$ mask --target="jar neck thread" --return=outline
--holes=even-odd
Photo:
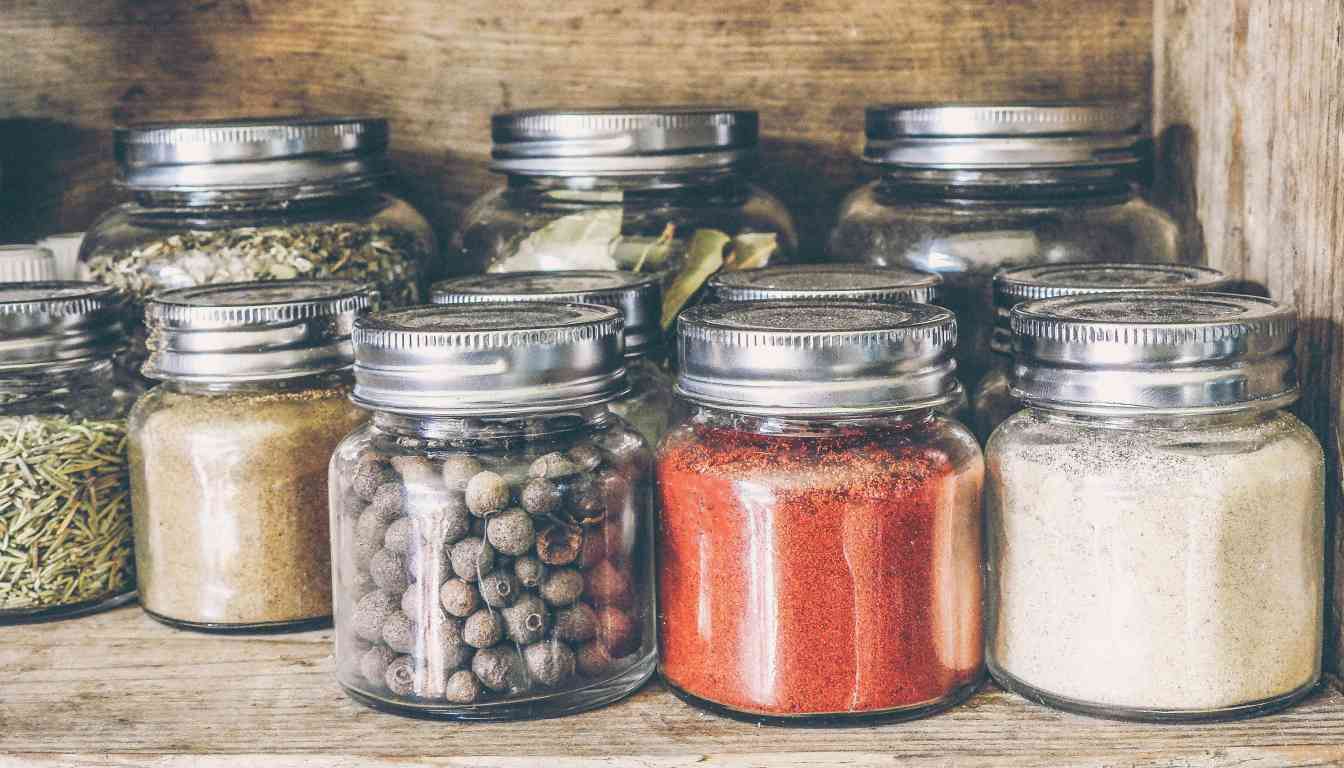
[[[547,438],[576,431],[603,427],[614,418],[604,405],[587,408],[522,416],[472,417],[400,414],[384,411],[374,411],[372,421],[376,429],[393,434],[431,440],[465,440],[480,441]]]
[[[1023,202],[1038,201],[1044,203],[1063,201],[1119,202],[1134,196],[1135,170],[1132,166],[997,169],[987,170],[949,169],[885,168],[878,187],[884,195],[894,198],[912,199]]]
[[[616,176],[566,176],[511,173],[506,176],[509,190],[519,193],[529,193],[559,201],[598,203],[620,203],[627,196],[671,194],[689,190],[729,195],[739,192],[747,184],[743,168],[722,169],[680,172],[656,172],[647,174]]]
[[[1157,414],[1103,415],[1085,414],[1044,406],[1040,404],[1028,404],[1027,409],[1037,418],[1054,423],[1079,425],[1121,431],[1135,430],[1144,431],[1160,430],[1177,431],[1204,429],[1250,423],[1269,416],[1280,409],[1273,405],[1247,404],[1244,409],[1203,414]]]
[[[377,177],[360,176],[332,180],[327,182],[245,189],[211,190],[207,189],[187,190],[166,190],[130,189],[135,202],[147,208],[213,208],[220,209],[247,208],[256,209],[313,207],[359,201],[375,195],[380,189]]]
[[[185,394],[208,396],[247,393],[266,393],[289,392],[337,387],[347,387],[353,383],[353,374],[347,369],[278,380],[214,381],[188,381],[177,379],[165,379],[160,386]]]
[[[762,416],[746,414],[692,402],[692,421],[707,426],[726,427],[746,432],[786,436],[808,436],[857,429],[911,429],[929,426],[937,417],[935,411],[931,408],[889,414],[857,417],[829,416]]]

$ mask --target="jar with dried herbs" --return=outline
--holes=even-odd
[[[332,611],[326,465],[339,440],[366,418],[350,401],[351,324],[372,300],[372,288],[345,280],[228,284],[165,291],[152,298],[146,309],[150,353],[143,372],[162,383],[140,398],[131,413],[129,446],[141,604],[152,617],[177,627],[210,631],[294,629],[328,622]]]
[[[641,109],[538,110],[499,114],[492,119],[493,170],[507,175],[507,184],[477,200],[464,216],[450,252],[457,261],[450,267],[463,273],[599,269],[657,273],[665,284],[661,325],[667,330],[681,308],[696,296],[707,279],[720,270],[747,269],[794,259],[797,233],[790,214],[776,198],[747,180],[758,142],[758,115],[754,110],[684,107]]]
[[[66,617],[117,605],[133,597],[135,584],[124,414],[135,392],[117,388],[112,356],[124,345],[120,300],[113,289],[95,284],[72,282],[0,283],[0,334],[5,340],[0,352],[0,624]]]
[[[368,316],[356,326],[355,400],[373,411],[372,422],[343,441],[331,461],[331,511],[336,599],[336,665],[339,682],[353,698],[377,709],[431,717],[502,720],[568,714],[607,704],[636,690],[654,671],[651,525],[650,452],[640,434],[605,406],[626,388],[621,349],[621,318],[615,309],[588,304],[489,303],[421,308]]]
[[[436,304],[470,304],[488,302],[512,303],[534,301],[553,303],[585,303],[614,307],[622,312],[624,323],[624,351],[629,391],[608,404],[609,409],[635,426],[650,445],[656,445],[666,430],[672,406],[672,381],[661,365],[664,356],[659,318],[661,303],[661,284],[656,276],[612,271],[581,270],[553,272],[526,272],[458,278],[437,283],[432,290],[432,302]]]
[[[80,249],[80,275],[115,287],[129,300],[135,343],[124,364],[137,372],[144,355],[139,311],[147,297],[158,290],[218,283],[337,277],[375,285],[387,305],[410,305],[423,300],[437,268],[434,237],[428,223],[411,205],[384,190],[389,136],[387,121],[380,118],[296,118],[288,119],[246,119],[148,124],[118,130],[114,138],[121,184],[133,199],[108,211],[91,227]]]

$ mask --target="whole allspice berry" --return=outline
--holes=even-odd
[[[579,567],[583,569],[589,569],[596,565],[606,558],[607,550],[607,543],[604,531],[598,527],[584,531],[578,563]]]
[[[490,544],[480,537],[471,536],[463,539],[453,545],[450,554],[450,563],[455,575],[468,582],[475,582],[482,576],[492,571],[494,566],[494,551]]]
[[[368,569],[374,555],[383,549],[383,539],[372,540],[355,536],[350,550],[351,554],[351,559],[357,571],[364,572]]]
[[[515,648],[504,645],[479,650],[472,659],[471,670],[483,686],[497,692],[514,692],[523,690],[525,682],[522,660]]]
[[[357,636],[371,642],[379,642],[382,638],[382,628],[388,616],[397,610],[399,599],[386,592],[374,591],[361,598],[356,604],[352,619],[352,626]]]
[[[593,640],[578,647],[576,651],[576,661],[579,672],[590,678],[604,677],[614,671],[615,663],[611,655],[600,642]]]
[[[399,656],[388,665],[384,678],[385,686],[394,694],[400,696],[409,696],[414,692],[415,678],[414,660],[409,656]]]
[[[437,509],[431,510],[430,519],[442,518],[441,528],[444,544],[452,544],[469,535],[473,519],[467,507],[464,494],[459,491],[450,491],[435,497]],[[424,535],[428,536],[433,532],[425,525]]]
[[[609,560],[605,560],[585,572],[585,595],[598,606],[612,605],[626,610],[633,605],[634,595],[632,582],[627,572]]]
[[[369,573],[374,582],[380,589],[393,594],[400,595],[405,591],[409,583],[405,560],[402,555],[384,547],[374,555],[369,564]]]
[[[478,590],[471,584],[460,579],[450,579],[440,588],[440,600],[444,609],[453,616],[461,618],[469,616],[477,609],[479,602]]]
[[[544,478],[530,478],[520,491],[520,499],[523,509],[533,515],[547,515],[559,509],[563,500],[563,495],[559,487],[553,482]]]
[[[362,654],[359,661],[359,669],[362,676],[371,684],[380,686],[384,684],[386,671],[391,662],[396,658],[396,654],[386,647],[379,645],[374,645]]]
[[[487,519],[486,526],[486,539],[496,551],[511,556],[525,555],[533,546],[535,539],[532,519],[526,511],[515,507],[504,511]]]
[[[420,583],[411,583],[404,592],[400,601],[400,605],[402,612],[409,616],[418,617],[421,615],[422,602],[420,593],[422,586]]]
[[[547,568],[540,560],[532,556],[523,556],[516,559],[514,563],[514,572],[521,585],[526,588],[531,589],[538,587],[545,576]]]
[[[365,501],[371,501],[379,486],[394,479],[388,465],[382,459],[370,454],[362,457],[357,461],[351,472],[350,479],[350,489],[359,497]],[[378,681],[380,685],[382,681],[381,674]]]
[[[633,652],[638,648],[640,637],[639,628],[632,617],[627,613],[617,608],[608,606],[597,610],[597,641],[615,658],[623,657]]]
[[[525,594],[516,600],[514,604],[500,611],[508,638],[515,643],[522,645],[533,643],[543,638],[550,624],[550,613],[542,599],[534,594]]]
[[[529,474],[533,477],[544,478],[550,480],[568,477],[579,472],[578,466],[563,454],[556,452],[551,452],[536,459],[529,468]]]
[[[400,510],[371,503],[357,518],[355,526],[355,535],[358,540],[372,542],[377,542],[381,545],[384,540],[385,533],[390,524],[400,516]]]
[[[569,459],[575,463],[582,471],[591,472],[597,469],[602,463],[604,458],[600,449],[591,443],[580,443],[570,448],[566,453]]]
[[[508,606],[522,591],[517,579],[510,571],[498,569],[482,577],[478,583],[480,594],[485,603],[490,607],[501,608]]]
[[[390,459],[391,465],[400,475],[406,485],[422,489],[430,489],[438,486],[440,481],[440,474],[430,459],[418,456],[398,456]]]
[[[454,454],[445,458],[442,469],[442,479],[450,489],[464,491],[470,479],[483,470],[483,466],[476,458],[463,454]]]
[[[584,589],[584,577],[578,570],[571,568],[557,568],[552,570],[542,582],[539,589],[540,594],[547,604],[554,606],[569,606],[578,600]]]
[[[462,634],[463,640],[466,644],[478,649],[488,648],[499,642],[503,636],[503,631],[498,614],[488,609],[483,608],[470,615],[464,622]]]
[[[389,648],[400,654],[409,654],[415,649],[415,641],[413,625],[407,614],[399,610],[390,614],[384,623],[381,634],[384,641]]]
[[[384,535],[384,546],[389,550],[403,555],[409,552],[414,534],[414,526],[410,518],[402,517],[392,522],[387,528]]]
[[[559,524],[546,527],[537,535],[536,548],[538,558],[545,564],[558,566],[571,564],[577,559],[582,543],[582,534],[579,529]]]
[[[459,704],[469,704],[475,702],[482,694],[481,686],[475,675],[470,670],[458,670],[450,675],[447,680],[445,690],[445,697],[448,702]]]
[[[511,494],[507,481],[500,475],[491,471],[485,470],[477,473],[468,481],[465,491],[465,497],[468,508],[473,515],[484,517],[507,507]]]
[[[376,490],[370,502],[371,506],[377,507],[394,517],[403,511],[404,505],[405,490],[401,482],[395,480],[382,483]]]
[[[555,687],[561,685],[574,675],[576,664],[574,652],[565,644],[557,640],[544,640],[524,647],[523,656],[529,674],[532,680],[546,687]]]
[[[566,642],[575,643],[582,643],[591,640],[596,636],[597,628],[597,619],[595,611],[585,603],[577,604],[557,610],[554,619],[554,637]]]

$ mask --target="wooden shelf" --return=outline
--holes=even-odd
[[[333,681],[330,631],[232,638],[175,631],[152,622],[134,606],[77,620],[4,628],[0,656],[7,678],[0,686],[0,765],[211,766],[238,764],[256,768],[420,764],[464,766],[544,765],[553,768],[593,764],[602,755],[604,765],[679,766],[702,763],[741,766],[902,764],[907,765],[1012,766],[1195,765],[1344,765],[1344,695],[1329,687],[1288,713],[1258,720],[1199,726],[1157,726],[1090,720],[1038,707],[991,688],[951,712],[921,721],[871,727],[815,729],[763,728],[708,715],[682,704],[655,682],[625,702],[591,713],[563,719],[502,724],[464,724],[418,721],[374,712],[349,701]]]

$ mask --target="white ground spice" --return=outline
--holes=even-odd
[[[1315,682],[1319,675],[1323,612],[1323,458],[1318,442],[1300,421],[1283,411],[1259,417],[1228,418],[1195,431],[1113,429],[1025,412],[1006,420],[988,447],[988,505],[991,618],[989,645],[992,668],[1053,696],[1118,708],[1214,710],[1283,696]]]

